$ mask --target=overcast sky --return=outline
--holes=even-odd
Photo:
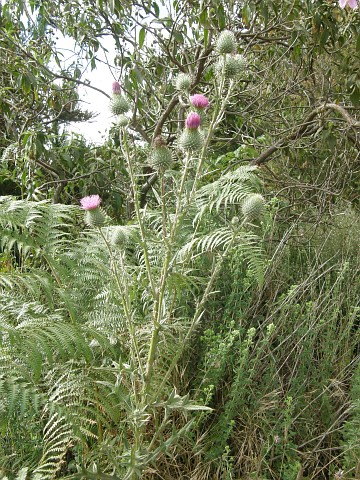
[[[82,104],[80,108],[99,114],[88,122],[71,124],[67,126],[67,130],[83,134],[87,140],[97,143],[102,143],[106,136],[106,134],[112,123],[114,118],[109,109],[109,99],[99,92],[83,86],[79,86],[78,90]],[[91,71],[90,66],[85,70],[85,60],[83,64],[84,73],[80,80],[89,80],[92,85],[111,95],[112,82],[117,78],[115,69],[113,69],[113,74],[107,63],[104,52],[100,50],[97,55],[98,59],[96,70]],[[74,61],[74,43],[72,39],[60,37],[57,43],[57,48],[64,54],[64,66],[68,65]],[[103,42],[108,50],[107,57],[110,64],[111,65],[115,56],[115,49],[111,39],[108,39]]]

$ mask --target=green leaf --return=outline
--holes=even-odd
[[[324,28],[324,30],[320,36],[320,43],[319,41],[320,48],[324,48],[324,47],[326,44],[330,34],[329,30],[326,28]]]
[[[158,18],[160,13],[160,9],[157,3],[155,2],[153,2],[152,5],[154,9],[155,16]]]
[[[180,43],[183,43],[184,42],[184,38],[182,33],[176,30],[173,32],[173,36],[176,41],[176,42]]]
[[[359,51],[360,51],[360,34],[359,32],[357,39],[356,46],[356,50]]]
[[[242,12],[242,19],[245,25],[246,26],[248,27],[250,25],[251,11],[249,7],[247,5],[243,7]]]
[[[221,3],[218,5],[217,12],[217,16],[219,27],[221,30],[225,28],[226,24],[226,21],[224,8],[222,4]]]
[[[199,19],[200,26],[201,25],[206,26],[210,25],[208,23],[208,9],[206,8],[204,8],[201,13]]]
[[[359,89],[355,87],[353,91],[350,96],[350,99],[352,103],[353,103],[355,107],[358,107],[360,104],[360,91]]]
[[[22,89],[26,95],[27,94],[30,93],[31,89],[31,82],[28,76],[26,75],[22,75],[21,81],[21,85]]]
[[[208,43],[209,30],[206,27],[204,30],[204,47],[206,47]]]
[[[141,28],[140,32],[139,33],[139,48],[141,49],[143,46],[145,39],[146,35],[146,31],[145,28]]]

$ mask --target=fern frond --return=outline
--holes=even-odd
[[[251,233],[240,231],[235,233],[234,230],[228,227],[223,227],[208,234],[196,237],[182,247],[178,253],[180,261],[192,254],[193,258],[198,254],[202,254],[206,252],[211,252],[217,250],[224,250],[232,241],[235,248],[239,250],[247,263],[249,269],[259,284],[260,286],[263,282],[264,268],[264,258],[259,237]]]
[[[47,201],[37,202],[32,202],[21,200],[15,200],[11,197],[0,197],[0,226],[3,231],[1,241],[2,248],[10,249],[16,246],[19,251],[26,254],[30,251],[38,255],[42,249],[46,254],[55,251],[69,234],[66,229],[73,225],[73,215],[77,211],[76,207],[57,204],[51,204]]]
[[[38,467],[34,471],[35,474],[40,474],[44,480],[52,479],[59,470],[60,469],[67,451],[73,444],[71,429],[65,419],[60,416],[55,411],[50,417],[44,428],[43,441],[43,454]]]
[[[16,291],[18,296],[24,296],[28,302],[35,301],[45,296],[48,306],[53,305],[54,283],[54,277],[44,270],[40,272],[38,271],[21,273],[14,271],[7,273],[0,273],[0,291]],[[5,294],[4,302],[8,304],[8,296]],[[26,303],[24,297],[22,304]],[[2,302],[0,297],[0,306]]]
[[[222,208],[226,208],[230,205],[239,205],[245,197],[252,193],[257,182],[257,179],[254,173],[258,167],[250,166],[242,166],[234,171],[229,172],[222,176],[217,180],[211,183],[205,185],[196,192],[196,201],[199,212],[195,220],[202,217],[205,212],[214,210],[218,211]]]
[[[44,401],[44,396],[39,393],[34,386],[20,378],[14,378],[9,377],[5,378],[0,378],[0,395],[2,402],[0,407],[1,417],[4,418],[10,418],[14,415],[16,415],[18,419],[28,415],[30,410],[34,411],[35,413],[39,411]]]

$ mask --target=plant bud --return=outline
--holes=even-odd
[[[124,228],[121,226],[115,226],[111,228],[110,238],[109,239],[111,244],[115,246],[123,246],[127,243],[127,238],[124,232]]]
[[[152,167],[157,170],[163,170],[167,168],[171,165],[172,161],[172,155],[170,150],[167,146],[166,142],[164,138],[159,136],[154,139],[153,146],[153,150],[149,158],[149,162]]]
[[[237,77],[242,73],[246,66],[247,62],[243,55],[239,55],[229,56],[225,58],[225,66],[223,59],[219,59],[215,67],[216,73],[218,76],[225,75],[225,78],[230,79]]]
[[[116,81],[112,83],[112,91],[113,95],[116,95],[121,94],[121,87],[119,83],[119,82]]]
[[[110,108],[112,113],[116,115],[120,115],[126,113],[129,109],[130,108],[128,103],[125,97],[120,94],[115,94],[117,95],[114,95],[111,101]]]
[[[126,127],[129,123],[129,118],[124,115],[120,115],[118,116],[117,125],[119,127]]]
[[[244,216],[248,221],[252,221],[260,219],[263,216],[265,207],[265,201],[262,195],[258,194],[252,194],[247,196],[243,202],[242,207],[242,212]]]
[[[199,114],[195,112],[190,112],[187,117],[185,121],[185,125],[187,129],[198,129],[201,123],[201,118]]]
[[[186,128],[182,133],[179,139],[179,145],[183,150],[187,151],[191,151],[200,150],[203,146],[203,138],[198,129],[196,129]]]
[[[230,31],[226,30],[222,32],[221,32],[216,42],[216,51],[221,54],[230,54],[235,52],[237,44],[236,45],[236,40],[234,34]]]
[[[183,73],[181,73],[176,77],[175,82],[175,86],[178,91],[183,92],[188,92],[192,84],[192,79],[190,75]]]
[[[87,210],[85,213],[84,220],[85,224],[89,226],[90,227],[100,227],[104,225],[105,221],[105,217],[104,213],[100,207],[99,207],[95,209]]]

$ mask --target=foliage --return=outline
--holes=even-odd
[[[339,9],[338,2],[300,1],[167,2],[73,1],[8,1],[0,10],[1,103],[0,234],[0,390],[3,401],[0,407],[0,476],[9,479],[261,478],[306,479],[358,476],[359,291],[358,196],[359,19],[357,10]],[[69,122],[85,120],[91,115],[79,109],[78,86],[104,96],[116,115],[108,139],[99,147],[66,131]],[[99,50],[106,51],[105,37],[113,39],[117,57],[108,61],[117,77],[115,99],[86,80],[86,67],[97,68]],[[74,39],[75,62],[64,64],[56,40],[57,34]],[[83,195],[101,195],[101,208],[83,201],[84,219],[75,205]],[[210,108],[192,104],[191,93],[208,95]]]
[[[65,461],[69,451],[79,472],[87,476],[95,464],[96,471],[131,478],[139,478],[159,456],[190,431],[193,421],[186,412],[210,409],[193,402],[186,391],[181,396],[172,384],[173,371],[199,326],[215,282],[230,251],[239,251],[242,262],[261,285],[263,280],[260,238],[251,229],[248,217],[241,214],[241,205],[252,197],[255,167],[242,167],[205,186],[200,185],[206,167],[206,146],[217,124],[216,118],[209,122],[204,146],[199,153],[177,151],[184,163],[182,170],[166,170],[160,167],[161,190],[154,198],[160,206],[153,210],[141,209],[135,172],[137,147],[130,144],[126,125],[121,130],[121,150],[133,188],[134,224],[126,226],[111,226],[97,196],[85,198],[81,203],[86,212],[85,220],[93,228],[81,235],[74,221],[74,208],[42,202],[38,203],[3,197],[0,221],[3,230],[2,245],[4,252],[16,254],[18,266],[2,276],[2,308],[3,390],[6,400],[3,413],[7,437],[17,436],[23,414],[26,418],[30,408],[41,423],[41,428],[36,433],[37,444],[42,445],[42,451],[27,451],[17,457],[33,475],[51,479],[65,467],[65,474],[73,473]],[[5,443],[3,453],[5,472],[16,467]],[[170,428],[175,412],[182,413],[185,423],[178,428]],[[230,208],[239,215],[231,219],[225,212]],[[37,290],[32,286],[42,273],[43,278]],[[219,116],[226,106],[226,97],[218,107]],[[14,287],[19,290],[19,297],[11,301]],[[12,416],[15,410],[18,414],[15,423]],[[218,214],[211,214],[214,204]],[[11,423],[14,434],[7,431]],[[224,189],[217,189],[220,181]],[[182,340],[175,344],[175,336]]]

